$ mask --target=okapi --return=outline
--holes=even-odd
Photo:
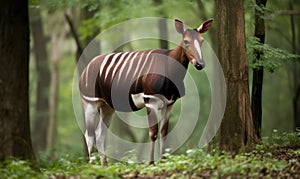
[[[182,35],[182,39],[178,46],[173,50],[161,49],[127,52],[112,53],[97,56],[88,64],[82,73],[80,78],[79,85],[84,110],[86,130],[85,136],[90,162],[92,162],[91,155],[93,144],[95,143],[100,156],[102,165],[106,165],[106,158],[104,150],[105,136],[113,114],[115,110],[125,112],[132,111],[136,111],[146,107],[149,127],[149,134],[151,142],[150,155],[150,164],[154,164],[154,148],[158,133],[158,120],[157,118],[158,110],[162,110],[162,118],[160,122],[160,157],[163,157],[165,141],[168,130],[168,124],[171,109],[176,100],[184,95],[184,86],[183,82],[189,62],[193,64],[197,70],[202,70],[205,66],[201,50],[201,46],[204,40],[201,34],[209,30],[214,19],[210,19],[201,24],[198,29],[184,29],[184,24],[179,20],[175,19],[175,27],[177,32]],[[96,122],[99,116],[99,123],[95,129],[95,120]],[[176,63],[183,67],[184,71],[180,70]],[[175,82],[169,78],[176,79]]]

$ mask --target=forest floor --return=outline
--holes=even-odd
[[[147,179],[154,178],[300,178],[300,132],[289,132],[291,133],[278,134],[276,133],[263,144],[257,145],[253,151],[249,153],[244,153],[234,156],[215,150],[211,152],[207,152],[200,149],[193,149],[187,150],[185,154],[177,155],[169,154],[165,159],[158,161],[153,165],[134,163],[134,157],[127,157],[127,162],[117,162],[109,161],[108,167],[101,167],[99,160],[92,164],[88,164],[85,158],[79,158],[67,156],[61,157],[55,160],[39,159],[39,171],[35,170],[31,168],[29,162],[17,160],[11,160],[0,163],[0,178],[41,178],[62,179],[73,178],[71,179],[84,178],[130,178],[128,179],[141,178]]]

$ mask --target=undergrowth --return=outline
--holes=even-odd
[[[206,177],[226,178],[230,176],[239,177],[248,177],[252,178],[263,177],[267,178],[284,175],[295,177],[295,175],[300,177],[297,172],[298,166],[300,170],[300,131],[280,134],[275,130],[274,133],[270,138],[264,140],[264,144],[256,146],[255,150],[249,153],[245,153],[234,156],[222,152],[222,153],[216,151],[208,153],[200,149],[193,149],[187,150],[185,154],[177,155],[169,155],[164,159],[158,162],[154,165],[150,165],[142,163],[124,162],[116,162],[110,161],[108,167],[101,167],[99,159],[95,163],[91,164],[87,163],[86,159],[73,157],[67,155],[55,160],[40,159],[39,163],[40,167],[40,171],[35,170],[30,167],[30,163],[22,160],[8,160],[0,163],[0,178],[112,178],[150,178],[154,177],[159,178],[208,178]],[[283,172],[290,172],[290,175]]]

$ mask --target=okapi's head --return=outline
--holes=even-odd
[[[212,24],[213,20],[214,19],[210,19],[204,22],[196,29],[186,29],[185,31],[184,27],[183,22],[177,19],[175,19],[175,26],[178,33],[182,34],[183,37],[181,43],[180,41],[180,46],[184,47],[183,48],[184,53],[187,57],[190,62],[195,66],[197,70],[201,70],[205,67],[205,63],[202,56],[201,47],[204,40],[201,34],[206,32],[207,31],[208,31]]]

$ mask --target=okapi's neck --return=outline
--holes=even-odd
[[[185,67],[186,70],[188,67],[189,61],[186,55],[185,55],[183,47],[182,48],[179,44],[175,49],[171,50],[170,49],[169,56],[177,61]]]

